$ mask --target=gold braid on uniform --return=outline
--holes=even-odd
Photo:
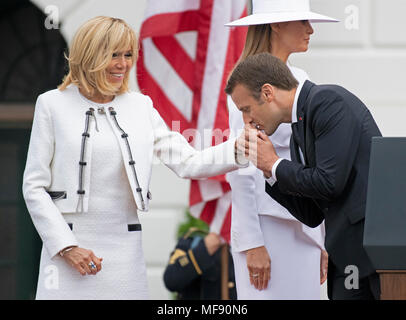
[[[170,258],[169,264],[174,264],[178,258],[186,256],[186,252],[180,249],[176,249],[175,251]]]
[[[192,262],[195,268],[197,273],[200,275],[202,274],[202,272],[197,262],[191,249],[188,250],[188,251],[190,259]]]

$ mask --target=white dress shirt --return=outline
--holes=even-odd
[[[292,124],[298,122],[297,115],[297,105],[299,96],[303,86],[304,82],[299,82],[299,84],[296,91],[294,100],[292,108]],[[274,164],[272,168],[272,176],[266,180],[271,186],[277,181],[276,174],[276,170],[279,164],[284,158],[280,157]],[[300,157],[302,164],[305,164],[303,153],[299,145],[299,151]]]

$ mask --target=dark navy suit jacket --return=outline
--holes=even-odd
[[[282,160],[276,170],[277,181],[272,187],[266,182],[266,192],[290,211],[292,215],[305,224],[314,228],[325,220],[326,233],[325,246],[332,261],[343,274],[347,265],[356,265],[359,269],[360,278],[369,275],[375,271],[363,247],[363,235],[369,165],[371,138],[381,134],[369,110],[357,97],[344,88],[334,85],[316,85],[306,80],[299,95],[297,107],[297,123],[292,124],[291,153],[292,161]],[[301,162],[298,150],[298,145],[304,154],[305,166]]]

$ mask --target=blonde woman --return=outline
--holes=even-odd
[[[198,152],[179,133],[171,132],[153,106],[150,97],[128,90],[129,73],[137,57],[138,44],[134,32],[123,20],[107,17],[96,17],[85,23],[77,32],[73,40],[68,58],[69,72],[60,87],[40,95],[37,100],[23,184],[23,192],[27,207],[36,228],[43,242],[36,299],[147,299],[148,295],[146,271],[141,241],[141,227],[138,216],[138,211],[148,211],[148,204],[151,199],[149,185],[154,154],[179,176],[186,178],[201,178],[221,174],[237,168],[235,157],[235,143],[230,140],[221,145]]]
[[[232,189],[232,211],[231,242],[235,271],[238,299],[320,299],[320,286],[327,278],[327,254],[324,248],[324,226],[311,229],[297,220],[265,192],[265,180],[261,171],[252,166],[246,169],[241,169],[237,172],[226,174]],[[331,22],[336,20],[310,11],[309,0],[253,0],[253,14],[249,16],[227,24],[229,26],[249,26],[245,45],[241,59],[262,52],[268,52],[287,63],[290,55],[296,52],[307,52],[310,38],[314,31],[310,22]],[[290,159],[289,143],[291,135],[290,124],[282,124],[274,134],[270,137],[278,154],[285,159]],[[242,114],[229,97],[229,123],[232,133],[244,128]],[[287,65],[301,85],[308,79],[306,71]]]

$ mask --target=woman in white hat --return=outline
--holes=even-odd
[[[267,194],[264,187],[265,182],[261,171],[253,167],[241,169],[237,172],[226,174],[232,189],[232,210],[231,243],[233,253],[238,299],[320,299],[320,285],[327,279],[327,254],[324,249],[324,224],[314,229],[309,228],[297,220]],[[310,22],[337,22],[337,20],[310,11],[309,0],[253,0],[253,14],[227,24],[227,26],[249,26],[245,45],[241,58],[263,52],[269,52],[287,63],[289,56],[296,52],[306,52],[313,32]],[[271,138],[277,152],[283,158],[290,159],[289,143],[291,134],[290,124],[282,124]],[[244,127],[242,115],[229,97],[229,122],[232,135]],[[306,71],[287,65],[301,85],[308,79]]]

